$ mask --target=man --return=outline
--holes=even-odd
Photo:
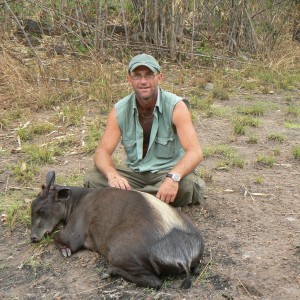
[[[95,168],[87,172],[85,176],[85,186],[100,188],[109,186],[127,190],[134,189],[153,194],[163,201],[177,207],[193,204],[199,204],[203,198],[205,184],[193,171],[203,158],[202,149],[193,126],[187,102],[182,98],[163,90],[159,86],[163,78],[160,66],[154,57],[143,53],[132,58],[129,64],[127,79],[134,92],[117,102],[109,114],[105,131],[100,141],[94,157]],[[127,156],[126,163],[127,167],[117,167],[112,160],[112,155],[121,137]]]

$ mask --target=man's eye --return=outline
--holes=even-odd
[[[134,80],[140,80],[141,79],[141,75],[133,75],[130,77]]]

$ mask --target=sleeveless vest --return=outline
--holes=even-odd
[[[133,170],[140,173],[149,171],[155,173],[161,170],[170,170],[180,160],[184,153],[184,151],[180,143],[178,136],[174,131],[172,125],[172,118],[174,107],[182,98],[174,94],[165,91],[159,88],[157,101],[154,110],[154,115],[148,149],[148,151],[143,159],[143,130],[139,121],[138,112],[134,93],[127,96],[116,103],[115,107],[117,115],[118,124],[121,132],[122,138],[121,142],[125,149],[127,157],[126,162],[127,166]],[[184,103],[189,107],[188,103]]]

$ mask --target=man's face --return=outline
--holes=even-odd
[[[157,93],[157,89],[159,85],[162,80],[162,74],[160,73],[155,72],[155,73],[145,66],[139,66],[132,72],[128,75],[128,82],[131,84],[134,91],[138,99],[149,100],[156,99]]]

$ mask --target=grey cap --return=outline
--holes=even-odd
[[[160,72],[161,67],[160,66],[156,59],[153,56],[143,53],[132,58],[129,64],[128,68],[129,72],[131,72],[135,69],[140,66],[144,66],[148,67],[151,71],[156,72],[156,71]]]

